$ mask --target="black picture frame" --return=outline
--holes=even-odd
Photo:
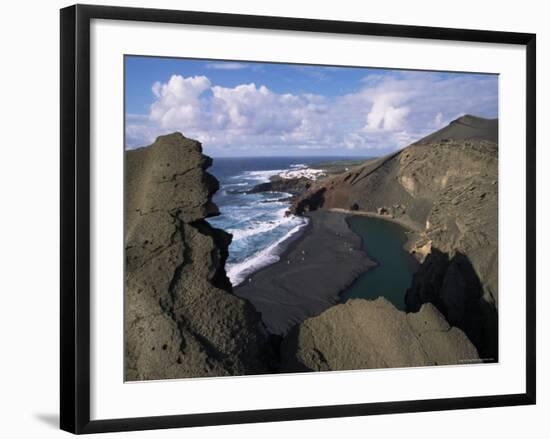
[[[535,34],[322,20],[119,7],[76,5],[61,10],[60,31],[61,64],[61,111],[60,115],[61,147],[60,157],[61,171],[61,275],[60,423],[61,429],[77,434],[167,428],[340,417],[536,404],[535,264],[536,252],[535,206],[536,114],[536,40]],[[90,23],[94,19],[170,23],[327,33],[510,44],[526,46],[526,140],[527,154],[526,265],[527,269],[526,292],[526,392],[516,394],[308,407],[214,413],[188,414],[120,419],[90,420],[90,145]]]

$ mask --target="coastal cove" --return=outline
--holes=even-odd
[[[271,334],[283,335],[295,325],[302,323],[305,319],[316,316],[332,306],[356,298],[373,300],[379,297],[385,298],[399,310],[405,310],[405,294],[418,263],[404,248],[407,241],[406,231],[413,227],[401,220],[367,212],[341,209],[310,212],[299,215],[288,214],[294,197],[305,190],[304,183],[309,186],[332,171],[342,172],[346,166],[357,165],[355,162],[318,157],[307,161],[299,157],[214,159],[211,171],[220,182],[220,189],[214,198],[221,214],[208,220],[213,225],[233,235],[225,270],[236,295],[250,301],[261,315],[262,320]]]
[[[349,157],[262,157],[214,158],[210,172],[219,181],[220,189],[212,196],[220,214],[207,220],[211,225],[232,234],[228,258],[225,269],[234,288],[249,278],[259,270],[276,262],[286,247],[303,232],[307,225],[307,220],[304,216],[286,215],[291,206],[291,197],[305,191],[316,179],[327,175],[327,163],[334,172],[335,164],[342,164],[342,170],[337,166],[337,171],[343,171],[352,162]],[[270,185],[274,178],[283,183],[277,187],[262,188],[262,186]],[[294,183],[298,177],[305,185],[297,187]],[[361,163],[366,158],[356,158]],[[289,182],[288,187],[283,184]]]
[[[262,315],[262,319],[271,333],[283,335],[295,325],[339,303],[358,298],[372,300],[383,297],[400,310],[405,310],[405,293],[412,281],[412,276],[418,265],[415,259],[405,250],[404,245],[407,239],[404,227],[387,219],[331,211],[315,211],[307,214],[308,224],[299,234],[281,245],[284,249],[279,256],[279,260],[249,275],[246,281],[235,288],[235,294],[250,301]]]
[[[270,333],[283,336],[294,326],[311,317],[316,316],[340,302],[340,293],[350,287],[356,279],[368,270],[376,267],[376,263],[363,251],[361,238],[348,227],[345,214],[320,210],[306,214],[308,224],[297,238],[287,244],[277,261],[255,272],[234,289],[234,294],[250,301],[262,316],[262,320]]]

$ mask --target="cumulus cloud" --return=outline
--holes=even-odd
[[[169,128],[194,129],[200,122],[203,113],[202,104],[200,98],[203,93],[210,88],[211,84],[209,79],[204,76],[197,76],[185,78],[179,75],[173,75],[167,83],[163,84],[157,82],[153,85],[152,90],[157,99],[151,106],[150,110],[149,119],[154,122],[157,122],[161,128]]]
[[[337,96],[326,96],[319,94],[276,93],[266,85],[251,83],[228,87],[213,84],[207,76],[183,77],[175,74],[165,83],[157,82],[152,85],[153,102],[147,115],[127,115],[126,126],[127,147],[133,147],[147,144],[160,134],[177,130],[189,137],[197,138],[208,148],[223,150],[254,148],[290,152],[294,150],[352,150],[358,153],[374,149],[394,150],[403,147],[466,112],[493,118],[497,113],[497,83],[495,77],[476,75],[441,75],[423,72],[398,72],[391,75],[371,75],[361,82],[355,92]]]
[[[392,131],[402,129],[406,121],[406,117],[410,111],[409,107],[403,106],[401,107],[392,105],[390,96],[382,96],[374,101],[371,110],[367,116],[367,124],[365,128],[368,131],[379,131],[377,130]]]

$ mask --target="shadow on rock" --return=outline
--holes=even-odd
[[[293,214],[301,215],[305,212],[314,211],[324,206],[326,188],[323,187],[310,195],[298,201],[293,208]]]
[[[458,252],[452,256],[433,248],[430,254],[414,275],[411,287],[407,290],[405,298],[407,312],[417,312],[424,303],[431,303],[437,307],[451,325],[463,330],[478,350],[481,357],[488,362],[498,361],[498,312],[494,305],[486,300],[482,284],[468,257],[462,253]]]

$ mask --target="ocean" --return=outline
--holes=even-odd
[[[214,158],[212,167],[207,170],[219,180],[220,188],[213,198],[220,211],[220,216],[207,219],[213,227],[222,229],[234,236],[229,249],[229,255],[226,265],[226,271],[233,286],[240,284],[252,273],[279,260],[279,256],[293,238],[297,238],[307,223],[307,219],[295,216],[285,216],[285,212],[289,209],[290,203],[287,199],[291,194],[279,192],[268,192],[252,194],[244,193],[260,183],[268,182],[272,176],[284,174],[295,177],[299,174],[306,174],[316,178],[316,174],[322,171],[311,170],[310,166],[322,162],[345,159],[341,157],[258,157],[240,158]]]

